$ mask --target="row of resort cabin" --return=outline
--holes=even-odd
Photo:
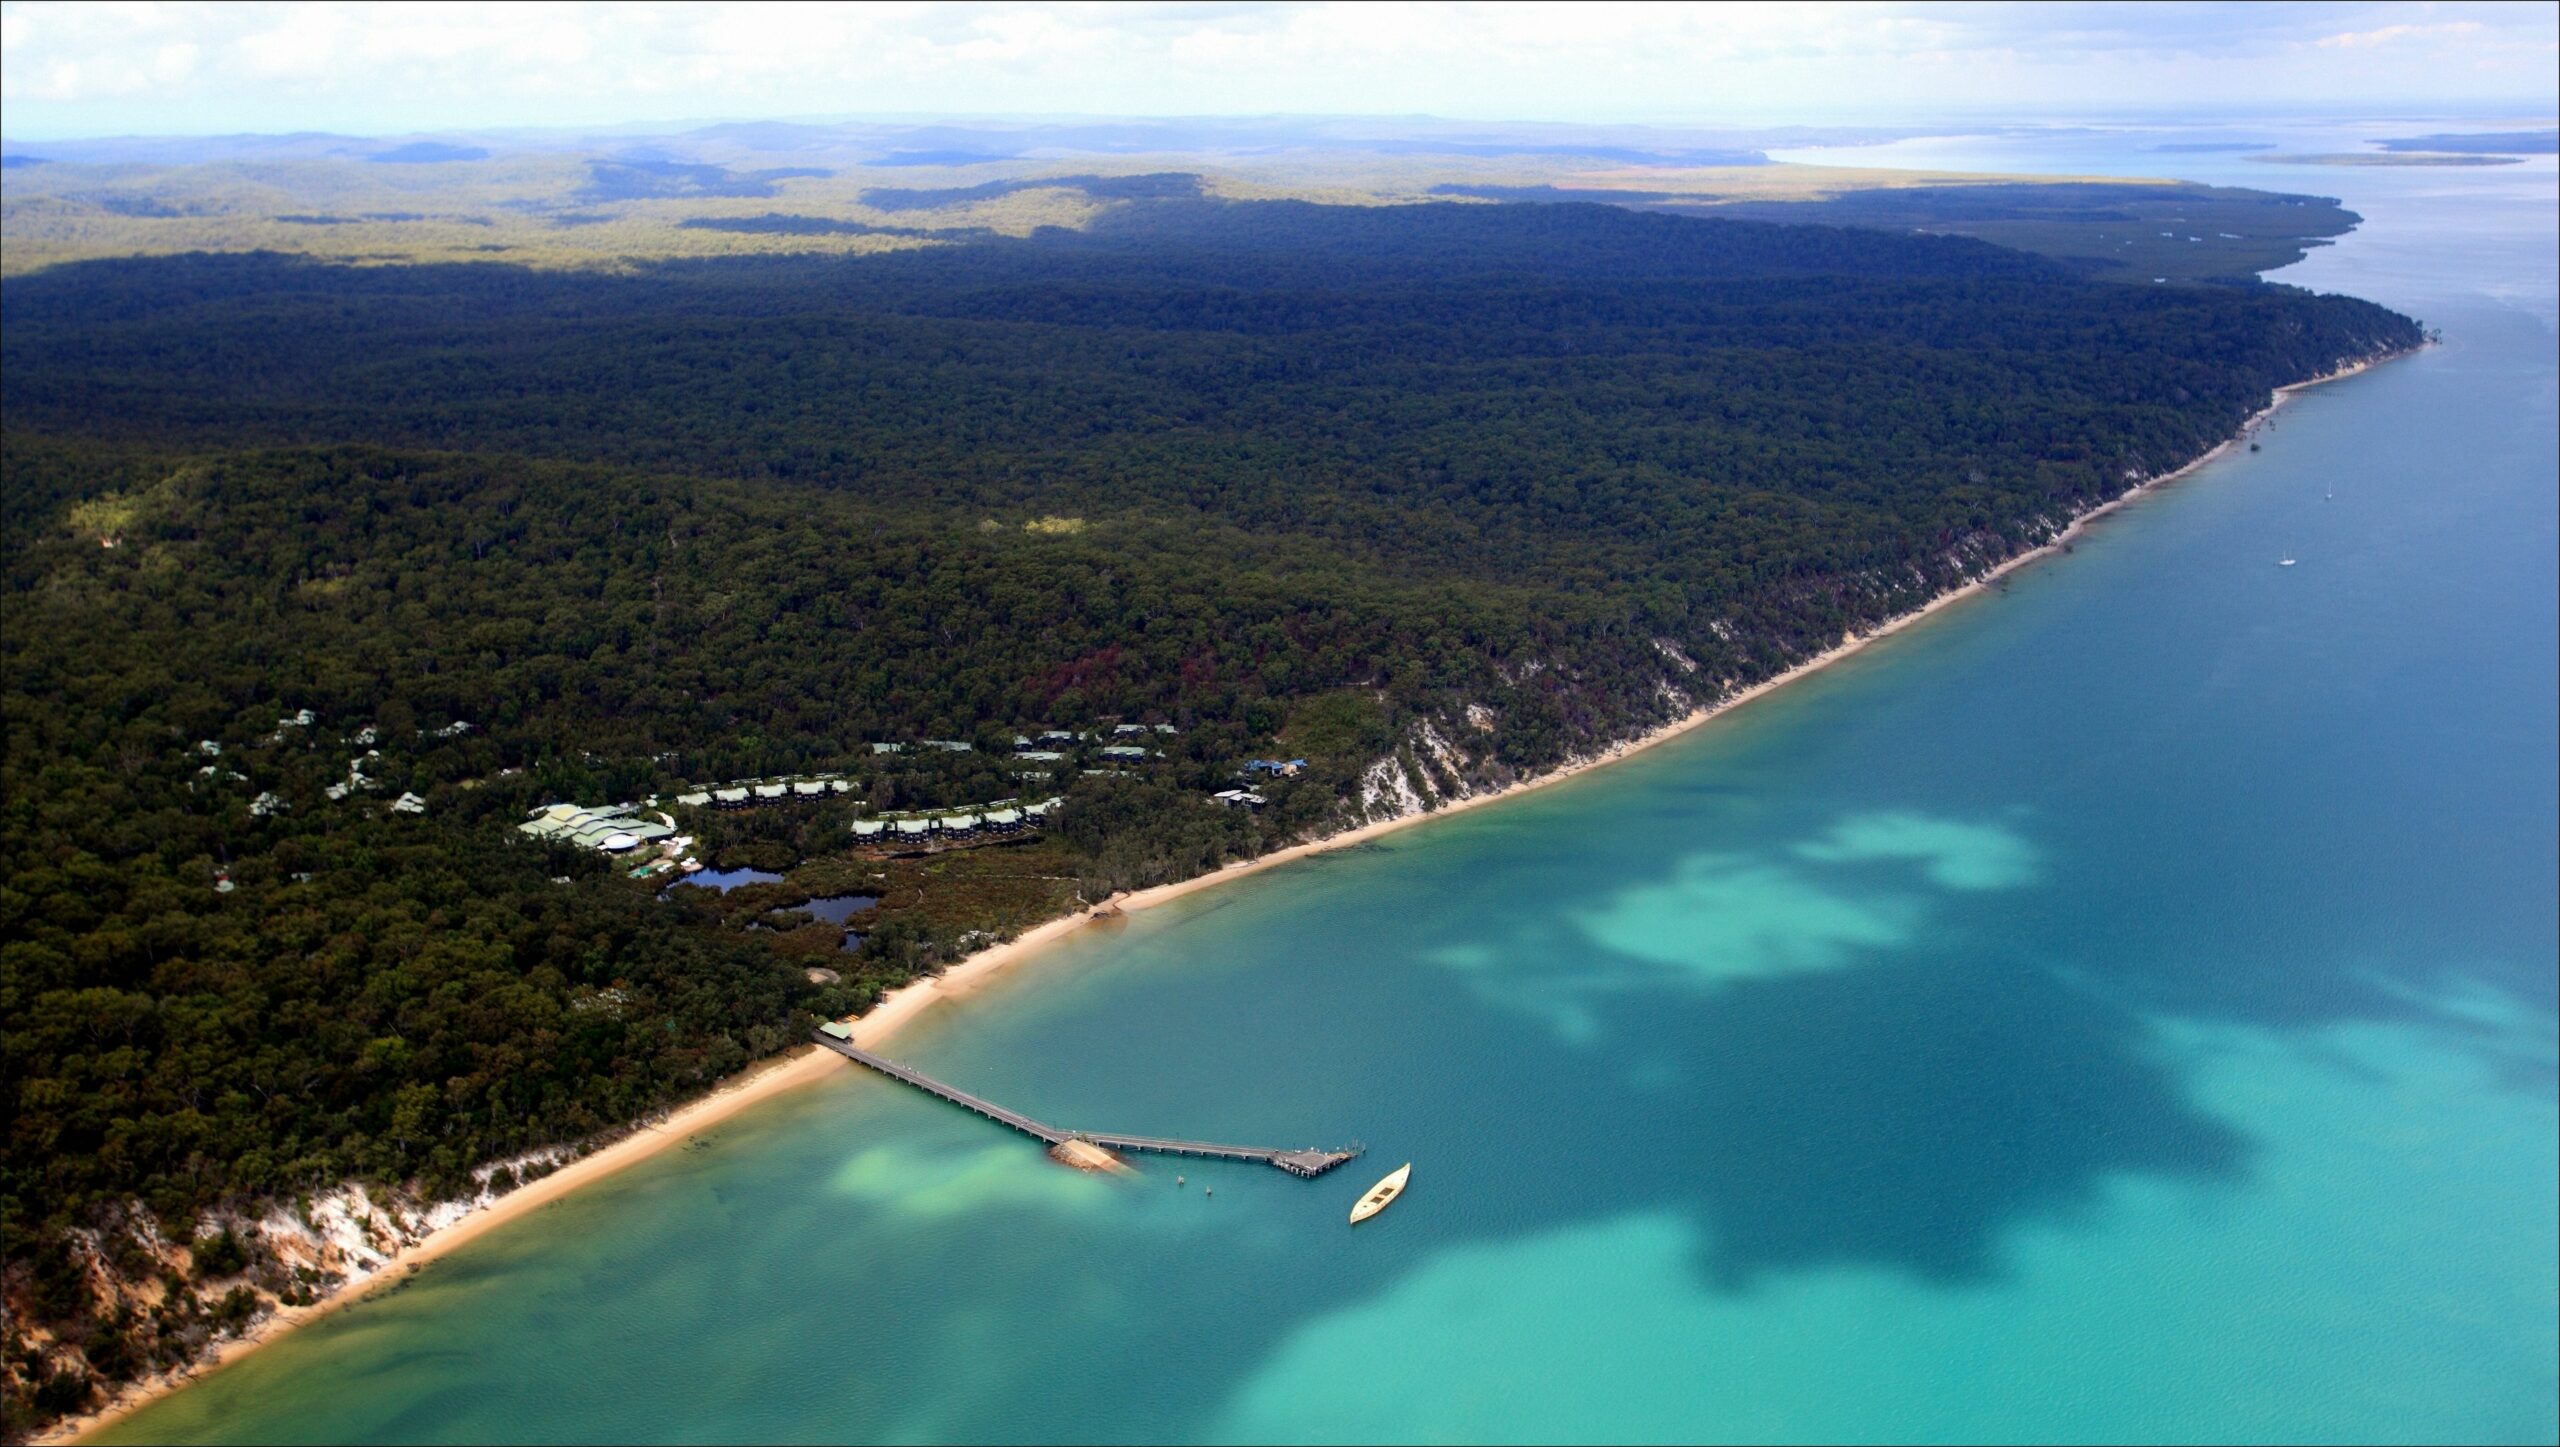
[[[779,802],[810,801],[831,795],[849,793],[857,787],[854,781],[837,776],[829,775],[808,779],[773,781],[750,781],[677,795],[674,802],[687,807],[713,807],[732,809]]]
[[[851,829],[857,843],[921,844],[938,840],[951,841],[983,837],[1010,837],[1041,826],[1064,801],[1055,797],[1026,807],[1007,800],[978,811],[954,811],[942,814],[899,817],[872,817],[854,820]]]
[[[1153,735],[1171,736],[1179,732],[1173,725],[1124,723],[1107,730],[1097,730],[1084,733],[1058,729],[1047,729],[1034,734],[1015,734],[1012,740],[1013,749],[1017,754],[1070,751],[1081,743],[1108,739],[1124,744]]]

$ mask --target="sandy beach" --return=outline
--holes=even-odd
[[[1443,805],[1436,810],[1373,823],[1238,863],[1188,880],[1113,897],[1094,911],[1060,918],[975,954],[941,973],[894,990],[853,1024],[855,1043],[872,1049],[942,1001],[962,997],[1111,911],[1142,911],[1309,855],[1360,844],[1395,831],[1539,789],[1643,751],[1742,707],[1985,590],[2018,569],[2059,554],[2094,523],[2242,447],[2290,396],[2350,376],[2406,353],[2374,359],[2282,389],[2231,438],[2180,468],[2153,478],[2084,513],[2045,545],[2012,558],[1972,582],[1815,656],[1766,681],[1611,748],[1538,777]],[[422,1265],[584,1186],[667,1149],[753,1105],[853,1066],[835,1054],[810,1046],[761,1062],[666,1116],[497,1199],[394,1254],[381,1268],[312,1305],[281,1309],[190,1368],[133,1385],[96,1413],[64,1421],[35,1441],[75,1441],[304,1324],[402,1279]]]

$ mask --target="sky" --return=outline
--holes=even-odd
[[[785,4],[177,3],[167,0],[0,3],[0,131],[12,139],[324,131],[372,135],[509,127],[596,127],[695,120],[943,115],[1434,115],[1487,120],[1739,124],[1914,121],[1998,112],[2054,117],[2184,110],[2399,109],[2414,114],[2549,117],[2560,104],[2560,5],[2315,3],[1768,4],[972,3]]]

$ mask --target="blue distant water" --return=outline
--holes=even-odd
[[[2369,224],[2281,279],[2374,297],[2444,329],[2443,347],[2300,398],[2253,455],[2234,456],[2098,525],[2072,554],[1671,745],[1541,793],[1264,874],[1095,931],[895,1041],[897,1055],[1065,1124],[1288,1144],[1365,1139],[1369,1157],[1313,1185],[1261,1168],[1151,1162],[1134,1182],[1067,1173],[1018,1137],[851,1069],[505,1229],[122,1424],[115,1440],[2288,1440],[2553,1441],[2560,1183],[2560,771],[2554,163],[2472,170],[2311,170],[2150,149],[2212,132],[1990,137],[1845,154],[1860,162],[2179,175],[2344,196]],[[1412,1190],[1377,1222],[1344,1227],[1358,1189],[1410,1159]]]

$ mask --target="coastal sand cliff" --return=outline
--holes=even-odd
[[[2181,467],[2140,482],[2082,513],[2042,545],[2014,556],[1974,580],[1751,687],[1697,709],[1656,729],[1534,778],[1365,825],[1238,863],[1184,881],[1114,896],[1092,909],[1055,920],[972,955],[943,972],[900,987],[852,1022],[854,1043],[874,1049],[940,1001],[961,998],[1097,920],[1149,908],[1313,854],[1349,847],[1410,826],[1539,789],[1649,749],[1795,682],[1984,590],[2018,569],[2061,553],[2092,524],[2237,450],[2292,396],[2411,353],[2396,351],[2357,362],[2325,375],[2283,387],[2231,437]],[[409,1276],[424,1264],[584,1186],[676,1145],[757,1103],[852,1067],[844,1058],[811,1045],[752,1066],[679,1109],[433,1230],[312,1305],[281,1308],[195,1363],[134,1384],[91,1415],[65,1419],[34,1441],[75,1441],[298,1327]]]

